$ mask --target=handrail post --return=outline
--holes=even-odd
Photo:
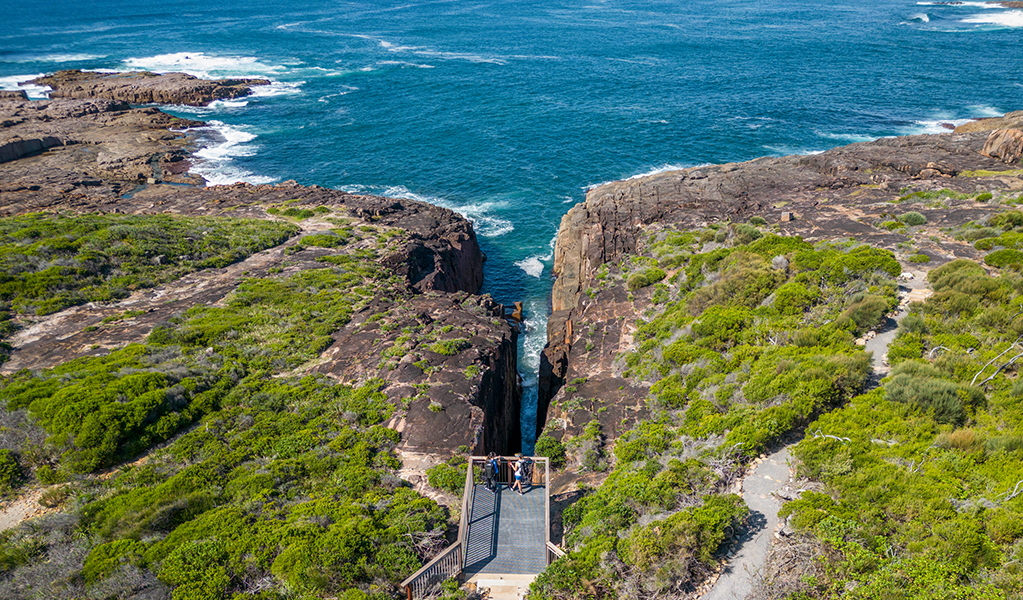
[[[551,489],[550,472],[550,458],[545,456],[544,461],[545,472],[544,476],[545,484],[545,540],[546,544],[550,544],[550,493]]]
[[[467,463],[467,469],[465,487],[464,487],[460,519],[458,539],[462,546],[462,551],[459,563],[459,572],[464,571],[466,557],[465,546],[467,531],[468,516],[471,494],[474,494],[474,478],[473,473],[476,457],[469,455]]]

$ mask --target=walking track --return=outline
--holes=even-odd
[[[788,464],[790,443],[778,449],[765,457],[743,481],[742,497],[752,513],[746,534],[737,541],[719,578],[712,588],[703,596],[701,600],[742,600],[750,594],[755,577],[762,571],[767,561],[769,547],[774,534],[778,527],[778,512],[782,504],[775,494],[789,480],[790,472]],[[906,303],[914,301],[923,301],[931,293],[926,287],[923,273],[916,273],[914,279],[901,284],[906,293],[894,318],[890,317],[873,338],[867,341],[865,350],[873,353],[872,364],[873,372],[867,388],[876,387],[889,370],[886,358],[888,347],[895,337],[898,322],[908,314]]]

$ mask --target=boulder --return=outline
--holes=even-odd
[[[988,137],[981,152],[983,155],[998,159],[1006,163],[1011,164],[1018,163],[1023,153],[1023,132],[1019,129],[1000,129],[992,132]]]

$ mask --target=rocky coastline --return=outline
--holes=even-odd
[[[159,74],[147,72],[101,72],[74,70],[63,70],[27,82],[39,86],[49,86],[52,90],[48,94],[51,99],[108,99],[136,105],[149,104],[204,106],[219,100],[230,100],[250,95],[254,87],[271,85],[271,81],[263,79],[231,79],[207,80],[183,73],[171,73]]]
[[[178,282],[136,292],[120,302],[76,306],[48,316],[16,315],[17,331],[7,340],[13,347],[9,360],[0,366],[3,373],[51,368],[79,357],[98,356],[127,344],[143,342],[153,329],[192,307],[221,303],[247,278],[272,278],[322,266],[321,258],[336,251],[302,244],[305,236],[331,233],[340,217],[352,227],[376,231],[400,240],[379,257],[379,265],[403,281],[409,292],[401,307],[371,302],[333,335],[336,341],[306,372],[323,374],[352,385],[376,378],[400,410],[390,425],[402,433],[402,449],[432,457],[424,465],[435,464],[460,451],[509,453],[518,450],[519,379],[516,370],[516,330],[504,317],[504,308],[486,296],[476,296],[483,281],[483,257],[471,224],[454,211],[414,201],[359,195],[287,181],[276,185],[205,186],[201,178],[188,173],[194,143],[186,129],[204,126],[202,122],[173,117],[153,107],[132,107],[142,103],[207,104],[213,100],[243,96],[262,80],[204,81],[182,74],[60,72],[34,82],[53,87],[52,100],[29,101],[19,94],[0,96],[0,217],[27,213],[208,216],[296,222],[300,232],[284,243],[229,267],[193,274]],[[440,328],[467,339],[467,349],[450,356],[427,354],[428,343],[443,339]],[[97,328],[104,319],[128,310],[138,314],[116,328]],[[381,360],[381,350],[402,343],[408,351],[394,364]],[[394,341],[412,326],[431,339]],[[405,476],[421,487],[426,484],[423,468]]]
[[[698,167],[607,184],[594,189],[562,218],[555,245],[552,308],[539,374],[539,414],[548,416],[537,427],[564,441],[579,436],[592,419],[600,423],[608,445],[645,416],[650,383],[623,378],[623,356],[636,346],[632,338],[642,314],[652,307],[653,286],[631,291],[625,281],[606,278],[609,266],[613,274],[619,261],[630,255],[652,257],[651,247],[670,232],[693,230],[713,224],[724,224],[731,235],[735,225],[758,217],[779,235],[800,236],[811,243],[826,240],[848,240],[892,251],[905,264],[926,259],[928,269],[962,257],[978,261],[984,257],[970,242],[952,237],[951,230],[968,222],[982,220],[1002,209],[988,201],[993,195],[1002,197],[1023,192],[1023,170],[1019,165],[1023,141],[1023,110],[1000,117],[969,122],[948,133],[888,138],[836,148],[816,155],[760,158],[749,162]],[[924,215],[928,224],[914,232],[891,229],[892,218],[910,210]],[[603,401],[591,406],[571,399],[600,397]]]

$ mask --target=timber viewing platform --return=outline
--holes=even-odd
[[[492,589],[491,596],[500,591],[507,593],[523,591],[544,568],[564,553],[550,541],[550,466],[547,457],[527,457],[533,460],[532,476],[523,482],[524,493],[520,494],[510,488],[513,477],[511,462],[517,457],[501,457],[496,492],[486,487],[484,474],[487,458],[473,455],[466,466],[466,479],[462,500],[458,539],[401,584],[409,600],[415,600],[437,595],[444,580],[454,578]]]

